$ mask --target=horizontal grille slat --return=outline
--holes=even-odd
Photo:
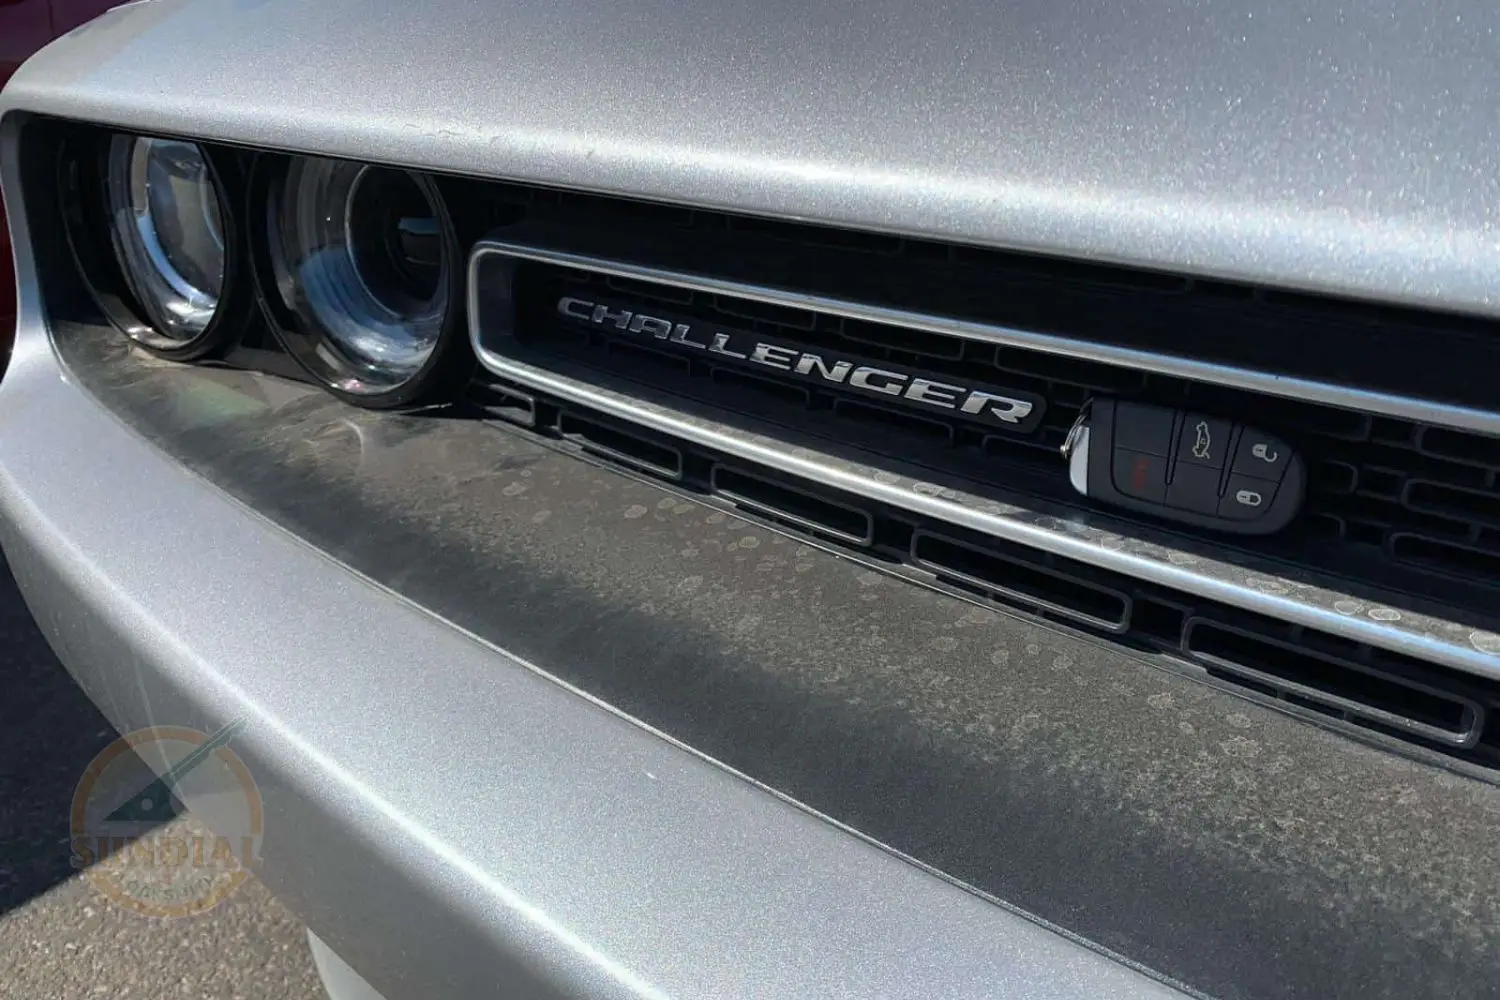
[[[1393,555],[1399,560],[1428,565],[1446,572],[1465,572],[1486,578],[1500,574],[1500,546],[1491,541],[1488,545],[1472,545],[1409,533],[1396,533],[1390,539]]]
[[[1500,440],[1456,432],[1445,428],[1425,427],[1419,430],[1416,445],[1424,453],[1453,461],[1471,463],[1487,470],[1490,483],[1495,483],[1495,469],[1500,469]]]
[[[1407,480],[1402,495],[1403,504],[1415,511],[1449,517],[1475,527],[1486,526],[1491,527],[1500,526],[1500,493],[1489,490],[1472,489],[1429,480]]]

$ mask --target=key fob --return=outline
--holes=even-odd
[[[1296,515],[1306,494],[1304,461],[1285,442],[1254,427],[1200,412],[1104,398],[1091,401],[1075,424],[1063,448],[1072,486],[1080,493],[1101,502],[1203,528],[1244,535],[1269,535],[1287,526]]]

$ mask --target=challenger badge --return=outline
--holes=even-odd
[[[613,304],[565,296],[557,301],[557,312],[567,319],[601,329],[649,338],[684,351],[703,352],[724,363],[769,369],[794,379],[829,386],[919,410],[939,411],[1012,432],[1024,433],[1037,427],[1046,405],[1043,399],[1035,394],[955,382],[948,376],[940,378],[895,364],[882,362],[878,366],[783,340],[641,312]]]

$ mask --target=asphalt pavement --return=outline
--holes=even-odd
[[[74,998],[213,998],[217,1000],[326,1000],[311,961],[302,924],[252,879],[207,915],[169,919],[140,916],[105,899],[69,864],[68,813],[73,791],[89,761],[117,735],[72,682],[39,633],[7,569],[0,562],[0,999],[67,1000]]]

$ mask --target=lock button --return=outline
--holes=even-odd
[[[1220,517],[1240,521],[1258,520],[1272,505],[1278,488],[1276,481],[1235,474],[1229,477],[1223,496],[1219,499],[1217,512]]]
[[[1241,433],[1231,470],[1233,474],[1254,477],[1279,483],[1291,459],[1291,450],[1286,444],[1275,438],[1247,426]]]

